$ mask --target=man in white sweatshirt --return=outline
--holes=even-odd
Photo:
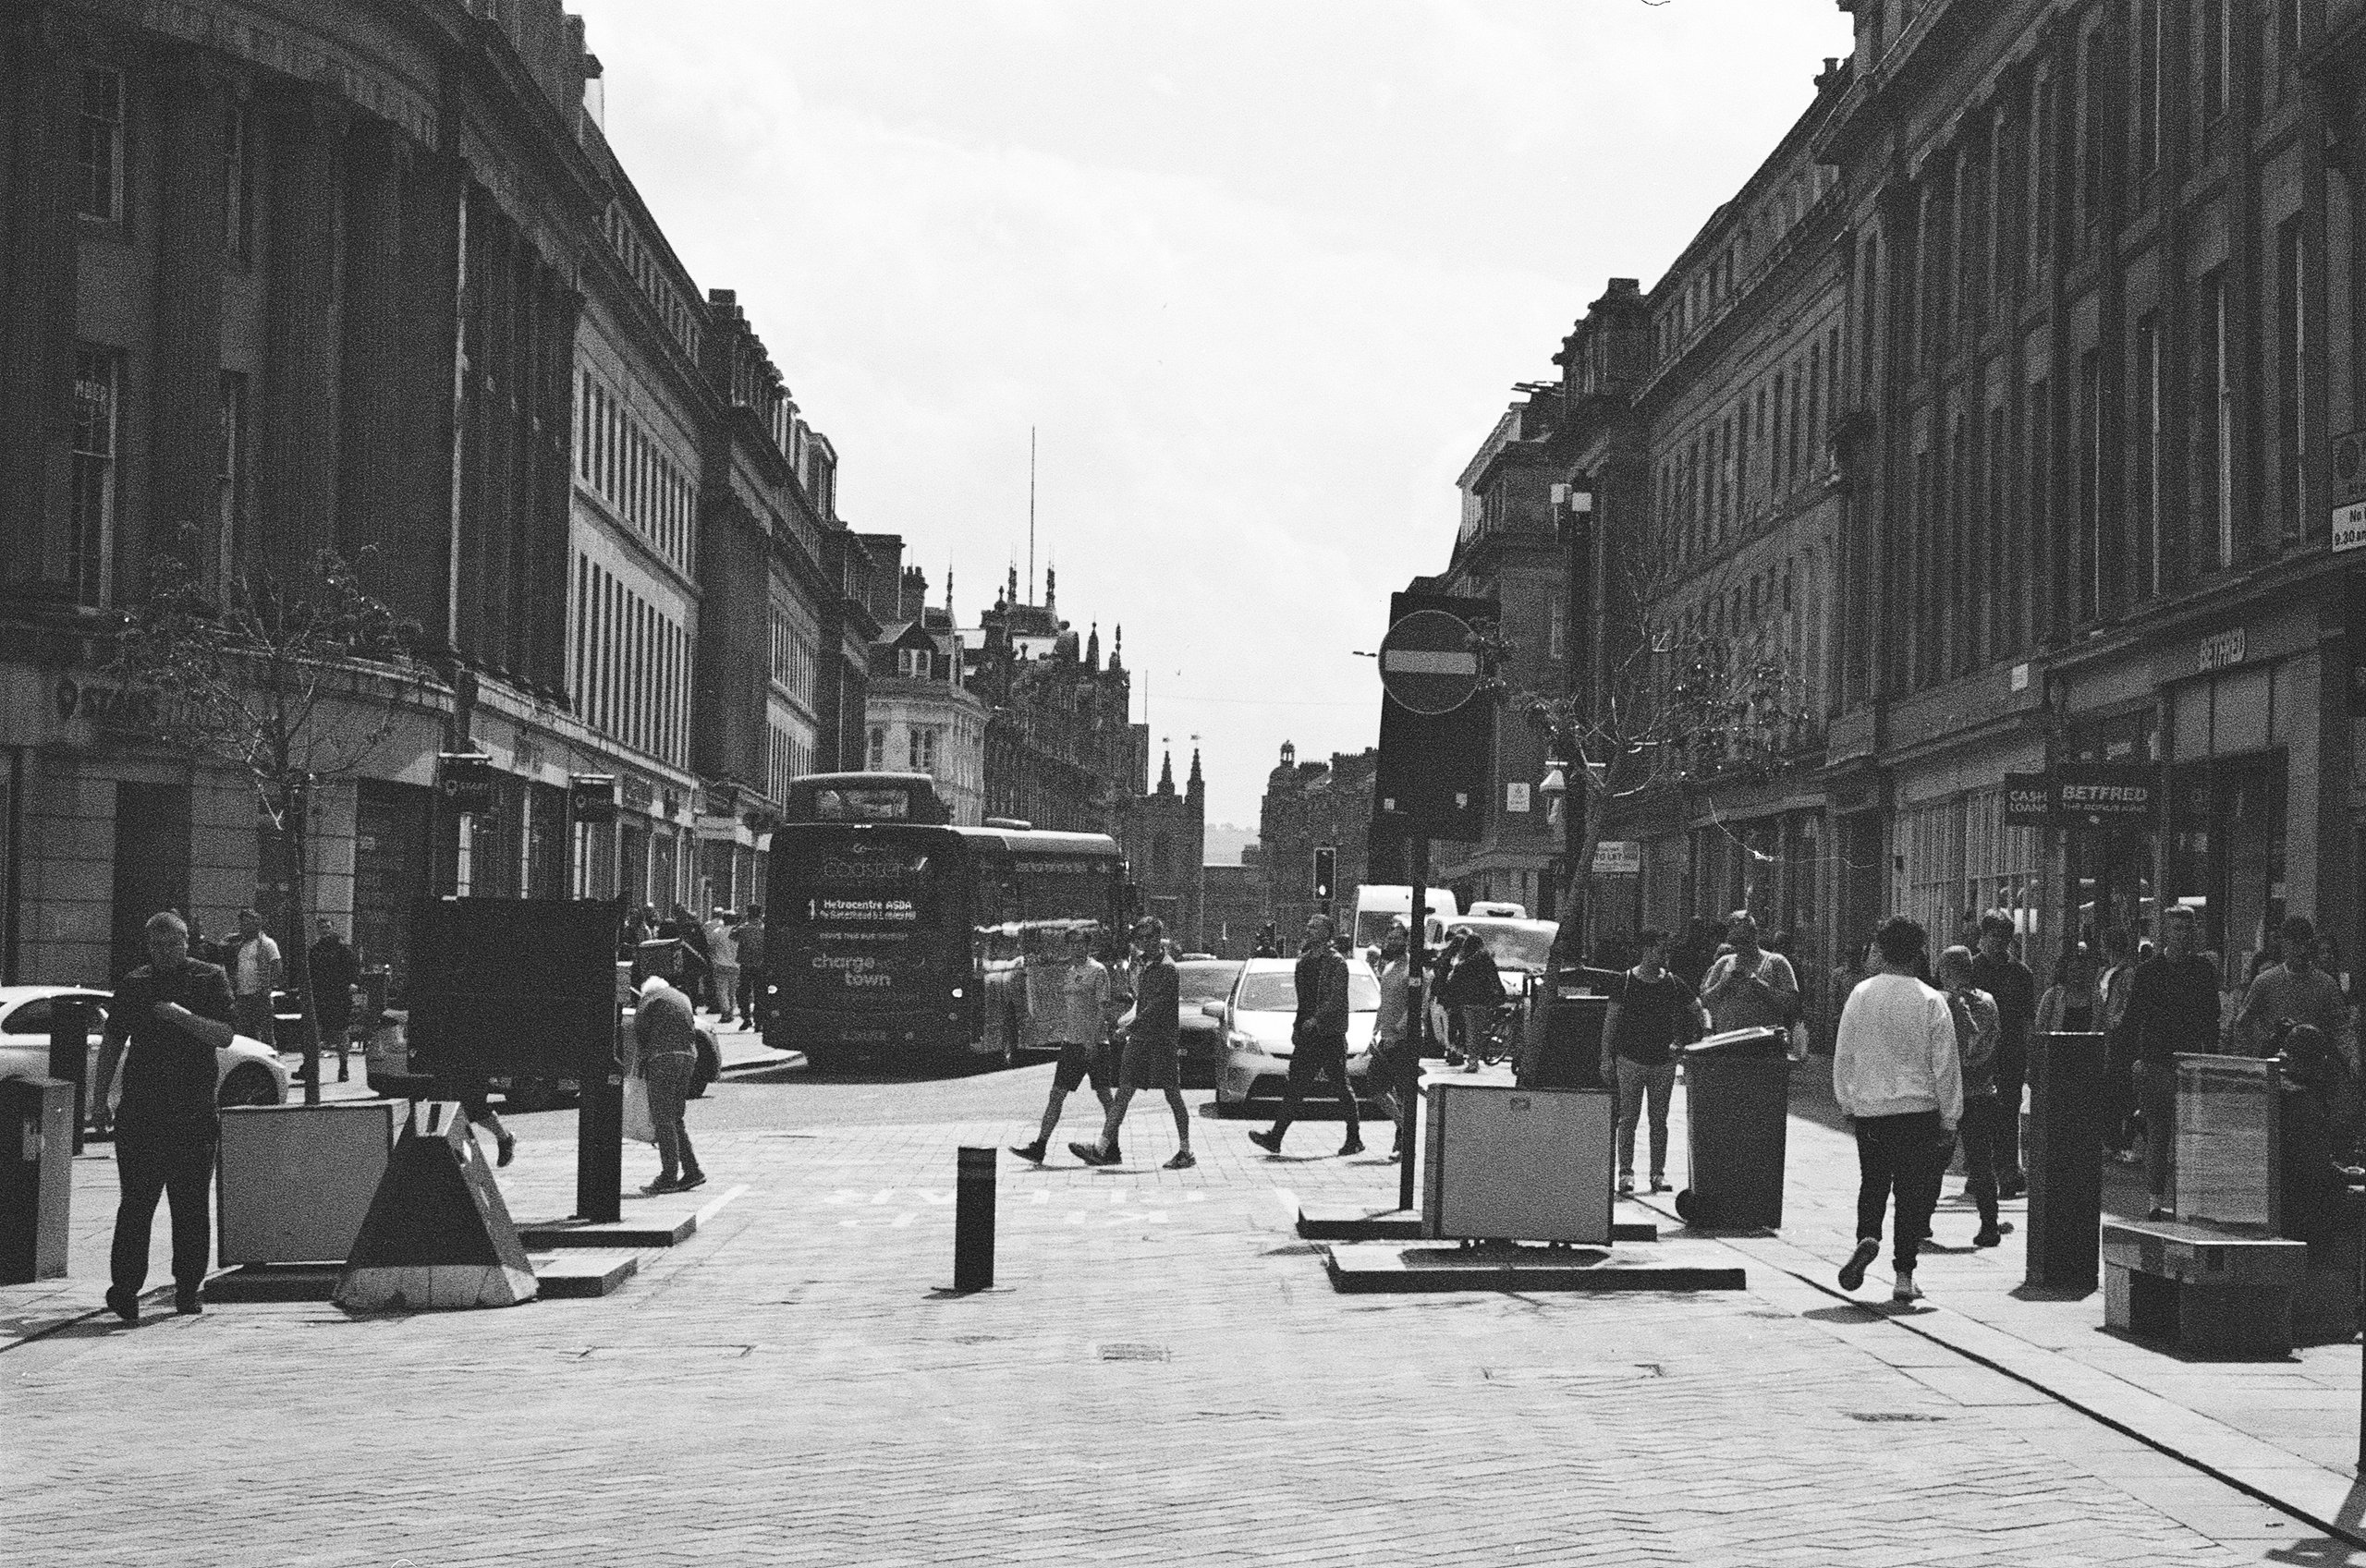
[[[1916,969],[1927,948],[1927,935],[1917,922],[1898,915],[1884,924],[1873,937],[1878,969],[1852,991],[1839,1021],[1833,1073],[1838,1107],[1851,1119],[1860,1168],[1856,1248],[1838,1274],[1843,1289],[1857,1290],[1880,1249],[1884,1210],[1896,1195],[1895,1302],[1910,1303],[1922,1295],[1914,1280],[1919,1246],[1927,1236],[1964,1100],[1955,1027],[1945,996],[1916,978]]]

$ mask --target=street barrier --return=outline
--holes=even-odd
[[[55,1078],[0,1077],[0,1286],[66,1277],[71,1180],[71,1126],[76,1101],[75,1085]]]
[[[971,1292],[990,1289],[994,1282],[997,1151],[993,1148],[961,1147],[957,1151],[954,1291]]]

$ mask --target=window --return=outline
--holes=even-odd
[[[2287,542],[2298,541],[2305,529],[2303,504],[2308,468],[2306,380],[2305,257],[2301,238],[2301,219],[2297,215],[2279,225],[2275,232],[2275,276],[2277,320],[2277,443],[2281,471],[2282,532]]]
[[[2033,566],[2038,568],[2024,589],[2027,610],[2027,637],[2032,641],[2041,630],[2052,630],[2052,607],[2055,583],[2052,560],[2057,553],[2051,524],[2051,468],[2052,462],[2050,383],[2041,376],[2030,383],[2025,405],[2026,499],[2022,510],[2028,521],[2022,542]],[[2041,601],[2041,584],[2046,596]]]
[[[869,770],[875,772],[885,771],[886,738],[887,733],[884,725],[872,725],[869,732]]]
[[[78,140],[78,166],[79,212],[82,216],[111,224],[123,219],[124,132],[124,78],[120,70],[103,68],[81,71],[81,96]]]
[[[224,122],[225,249],[233,260],[244,262],[250,256],[250,214],[251,203],[250,152],[248,117],[244,106],[233,103],[226,109]]]
[[[903,649],[898,650],[899,674],[908,678],[927,679],[932,675],[933,658],[930,650],[918,649]]]
[[[2134,578],[2140,594],[2146,598],[2156,597],[2162,590],[2161,565],[2163,553],[2162,386],[2163,346],[2159,316],[2148,313],[2138,322],[2133,371],[2135,380],[2132,452],[2136,467],[2133,499],[2137,510],[2135,538],[2138,558]]]
[[[1819,443],[1819,384],[1822,358],[1820,346],[1811,345],[1805,395],[1805,409],[1804,458],[1811,479],[1818,463]]]
[[[1547,659],[1557,661],[1566,657],[1567,628],[1567,610],[1566,596],[1556,593],[1549,604]]]
[[[2137,171],[2150,176],[2159,166],[2162,110],[2161,79],[2164,27],[2161,0],[2138,0],[2134,22],[2135,37],[2136,110],[2135,146]]]
[[[2091,348],[2081,355],[2079,366],[2077,491],[2078,524],[2077,616],[2081,623],[2097,618],[2107,613],[2103,555],[2102,475],[2104,463],[2101,355]]]
[[[909,754],[912,767],[916,772],[933,772],[937,762],[939,732],[936,728],[928,726],[916,726],[909,731]]]
[[[1787,481],[1789,474],[1786,460],[1786,433],[1785,416],[1786,375],[1778,371],[1774,379],[1774,397],[1773,420],[1770,447],[1770,466],[1774,485],[1778,490]]]
[[[2196,357],[2198,465],[2203,483],[2204,516],[2210,519],[2212,560],[2217,569],[2233,565],[2235,558],[2232,459],[2234,410],[2227,294],[2224,271],[2214,271],[2203,278],[2197,321],[2199,342]]]
[[[77,602],[104,603],[110,589],[108,566],[112,553],[116,501],[116,456],[119,434],[122,353],[116,349],[79,344],[76,349],[67,573]]]
[[[220,375],[217,475],[217,543],[220,573],[226,581],[235,569],[241,531],[248,442],[248,380],[244,372],[224,371]]]
[[[2201,79],[2200,118],[2206,130],[2223,116],[2231,105],[2231,6],[2228,0],[2201,0],[2196,37]]]

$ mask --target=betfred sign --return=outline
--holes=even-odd
[[[2051,772],[2053,808],[2059,824],[2067,827],[2148,829],[2154,823],[2160,796],[2160,769],[2150,763],[2068,762],[2057,764]]]

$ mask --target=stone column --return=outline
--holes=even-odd
[[[376,568],[383,597],[417,621],[433,646],[449,640],[457,471],[455,444],[458,393],[456,366],[460,322],[460,215],[465,199],[466,171],[458,160],[432,153],[420,155],[402,182],[399,301],[393,322],[397,352],[389,372],[399,384],[401,401],[398,495],[393,516],[380,519],[394,527],[393,544]]]
[[[7,161],[6,205],[0,207],[0,284],[5,284],[6,308],[0,310],[0,427],[9,437],[0,441],[0,584],[62,580],[66,577],[79,249],[72,175],[74,134],[79,110],[79,78],[74,34],[51,6],[20,8],[7,22],[0,123],[10,134],[0,141],[0,157]]]
[[[225,118],[229,95],[220,76],[201,55],[189,55],[169,65],[156,93],[163,169],[160,180],[151,422],[149,509],[144,520],[124,516],[118,528],[117,595],[138,594],[144,580],[146,559],[155,552],[184,552],[194,565],[221,560],[217,498],[220,449],[222,284],[225,240]]]
[[[313,552],[335,543],[338,424],[335,306],[337,149],[344,115],[326,98],[307,93],[274,106],[265,117],[269,196],[265,217],[265,354],[257,463],[257,540],[243,563],[292,580],[306,569]]]

